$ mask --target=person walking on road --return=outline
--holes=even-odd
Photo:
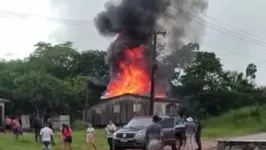
[[[51,150],[51,147],[53,139],[53,132],[48,126],[48,124],[45,124],[44,128],[41,129],[39,134],[40,134],[41,139],[42,143],[42,150]]]
[[[188,117],[187,120],[186,127],[185,125],[186,137],[186,144],[187,150],[194,150],[193,147],[193,143],[196,130],[196,127],[194,121],[192,117]]]
[[[152,119],[153,119],[153,124],[151,124],[151,125],[147,127],[146,132],[146,140],[148,143],[147,149],[150,150],[159,150],[163,149],[164,145],[163,147],[163,130],[162,126],[158,123],[160,120],[159,116],[155,115]]]
[[[196,126],[196,132],[195,136],[196,142],[198,146],[197,150],[202,150],[201,137],[201,131],[202,127],[201,123],[199,119],[197,119],[195,120]]]
[[[113,150],[113,143],[112,145],[113,141],[113,135],[116,130],[116,127],[114,123],[110,120],[109,123],[106,128],[106,134],[109,147],[109,150]]]

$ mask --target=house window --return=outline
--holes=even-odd
[[[155,114],[158,115],[162,115],[162,105],[160,104],[155,104]]]
[[[169,116],[177,116],[178,114],[178,106],[175,104],[171,103],[167,105],[166,108],[166,114]]]
[[[133,112],[140,112],[141,106],[140,104],[133,104]]]
[[[114,105],[113,108],[113,112],[115,113],[119,113],[120,111],[120,105]]]

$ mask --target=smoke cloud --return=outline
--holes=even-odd
[[[104,50],[106,49],[110,39],[99,36],[99,34],[95,28],[93,19],[97,14],[100,11],[104,9],[103,5],[107,0],[99,0],[95,1],[85,0],[50,0],[50,4],[52,8],[52,12],[54,17],[63,18],[69,21],[58,21],[57,26],[55,32],[50,35],[50,40],[57,43],[68,41],[74,42],[74,46],[81,50],[95,49]]]
[[[162,84],[167,87],[169,78],[171,77],[174,70],[174,66],[181,64],[184,64],[185,59],[180,59],[184,56],[184,52],[179,50],[189,42],[199,42],[201,36],[204,31],[204,25],[199,23],[200,14],[204,12],[208,7],[208,0],[121,0],[116,2],[112,1],[107,2],[105,6],[105,10],[99,13],[95,19],[95,24],[100,34],[106,37],[112,37],[118,35],[115,41],[111,43],[108,49],[108,55],[107,62],[110,66],[111,70],[111,75],[115,75],[117,71],[115,61],[118,59],[125,48],[136,47],[142,45],[146,45],[146,57],[147,61],[151,66],[150,57],[151,48],[148,47],[151,43],[152,35],[146,33],[158,30],[166,30],[168,35],[159,38],[159,44],[162,48],[158,47],[158,61],[160,66],[156,76],[158,84]],[[189,50],[186,55],[191,57]]]

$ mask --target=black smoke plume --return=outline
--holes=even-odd
[[[110,1],[106,3],[105,10],[99,13],[95,19],[95,25],[101,35],[107,37],[118,36],[110,45],[108,49],[107,63],[109,64],[110,68],[111,78],[114,78],[118,69],[115,62],[121,57],[122,53],[125,48],[133,48],[142,45],[146,46],[146,54],[147,64],[151,64],[151,48],[149,48],[151,44],[152,35],[148,33],[157,30],[167,30],[167,36],[159,42],[164,45],[163,49],[159,53],[160,59],[157,61],[164,67],[158,70],[157,80],[166,86],[174,68],[169,64],[178,63],[178,61],[172,58],[179,58],[178,50],[187,43],[183,40],[187,37],[191,37],[192,42],[198,42],[201,32],[193,32],[193,30],[188,30],[188,27],[193,26],[193,21],[190,17],[198,18],[200,13],[201,13],[207,8],[208,4],[206,0],[121,0],[119,1]],[[204,30],[197,25],[196,25],[196,30]]]

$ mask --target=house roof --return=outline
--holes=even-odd
[[[111,100],[115,99],[119,97],[128,96],[132,96],[146,99],[150,99],[150,97],[148,96],[139,95],[137,94],[126,93],[124,94],[112,97],[107,98],[103,98],[101,99],[105,101],[107,100]],[[181,101],[176,98],[166,97],[155,97],[154,99],[155,101],[159,101],[163,100],[168,102],[170,101],[175,102],[173,101],[177,102],[175,101]]]
[[[11,101],[6,99],[0,98],[0,103],[7,103]]]
[[[134,94],[133,94],[128,93],[124,94],[117,96],[106,98],[101,99],[96,103],[92,105],[87,107],[82,107],[85,108],[90,108],[107,102],[113,101],[120,97],[124,97],[129,96],[142,98],[144,100],[148,100],[151,98],[148,96],[146,96]],[[176,103],[180,102],[180,100],[176,98],[164,97],[155,97],[154,101],[156,102],[167,103]]]

